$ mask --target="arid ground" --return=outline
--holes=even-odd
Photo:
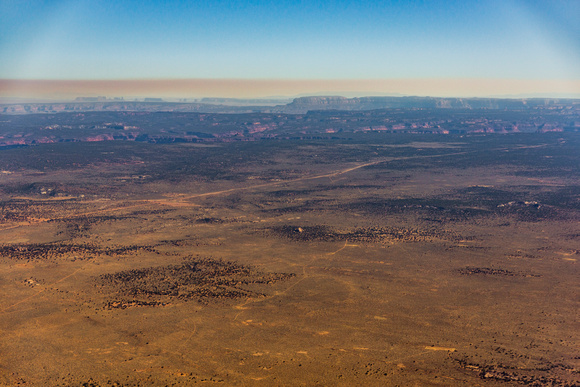
[[[580,136],[576,133],[465,135],[419,135],[362,133],[322,140],[280,140],[202,144],[155,144],[120,142],[50,144],[0,150],[0,290],[0,385],[56,386],[61,385],[115,386],[218,384],[225,385],[270,385],[571,386],[580,384],[580,153]]]

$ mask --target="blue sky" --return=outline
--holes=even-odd
[[[483,1],[248,1],[96,1],[90,0],[54,1],[0,0],[0,78],[9,79],[221,79],[389,79],[450,78],[560,80],[580,81],[580,1],[487,0]]]

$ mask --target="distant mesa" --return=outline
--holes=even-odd
[[[283,107],[284,112],[304,113],[308,110],[367,110],[400,108],[431,109],[437,108],[450,109],[491,109],[495,110],[504,109],[512,110],[531,109],[539,107],[578,103],[578,100],[568,99],[553,99],[545,98],[523,99],[477,98],[452,98],[407,96],[409,97],[377,96],[349,98],[339,96],[309,96],[296,98],[289,104]]]
[[[310,105],[312,104],[321,105],[342,104],[357,103],[360,98],[354,98],[349,100],[348,98],[340,96],[309,96],[307,97],[300,97],[293,100],[292,104],[299,105],[306,105],[304,104]]]
[[[74,102],[98,102],[117,101],[124,101],[124,97],[120,97],[108,98],[104,96],[100,96],[96,97],[77,97]]]
[[[184,100],[170,102],[161,98],[148,97],[141,100],[128,101],[120,98],[99,97],[77,97],[73,103],[59,102],[12,103],[0,104],[0,114],[18,114],[93,111],[129,111],[219,113],[265,113],[288,114],[304,114],[309,112],[331,110],[350,112],[389,109],[442,109],[527,111],[541,109],[561,109],[565,110],[576,109],[580,106],[580,99],[530,98],[526,99],[474,98],[463,98],[379,96],[348,98],[341,96],[310,96],[291,99],[267,99],[204,98],[191,103]],[[547,126],[545,131],[554,131],[554,128]]]
[[[293,101],[291,98],[261,98],[249,99],[227,98],[203,98],[199,101],[203,104],[216,104],[230,106],[253,106],[260,107],[280,105],[285,105]]]
[[[103,96],[98,96],[100,97],[78,97],[74,100],[77,102],[103,102],[107,100],[107,98]]]

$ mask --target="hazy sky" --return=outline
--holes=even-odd
[[[64,80],[173,79],[312,80],[396,80],[400,88],[382,91],[405,93],[404,80],[478,80],[530,80],[530,84],[554,80],[555,90],[562,92],[580,92],[580,1],[533,0],[435,1],[249,1],[99,1],[87,0],[57,1],[0,0],[0,79]],[[501,88],[498,82],[498,93],[517,93],[520,89]],[[439,94],[449,94],[449,90],[442,89]]]

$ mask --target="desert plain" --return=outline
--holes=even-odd
[[[577,133],[530,133],[465,135],[353,133],[324,138],[236,142],[155,144],[115,141],[48,144],[0,150],[0,290],[0,385],[61,386],[221,385],[512,386],[571,386],[580,384],[579,266],[580,252],[580,138]]]

